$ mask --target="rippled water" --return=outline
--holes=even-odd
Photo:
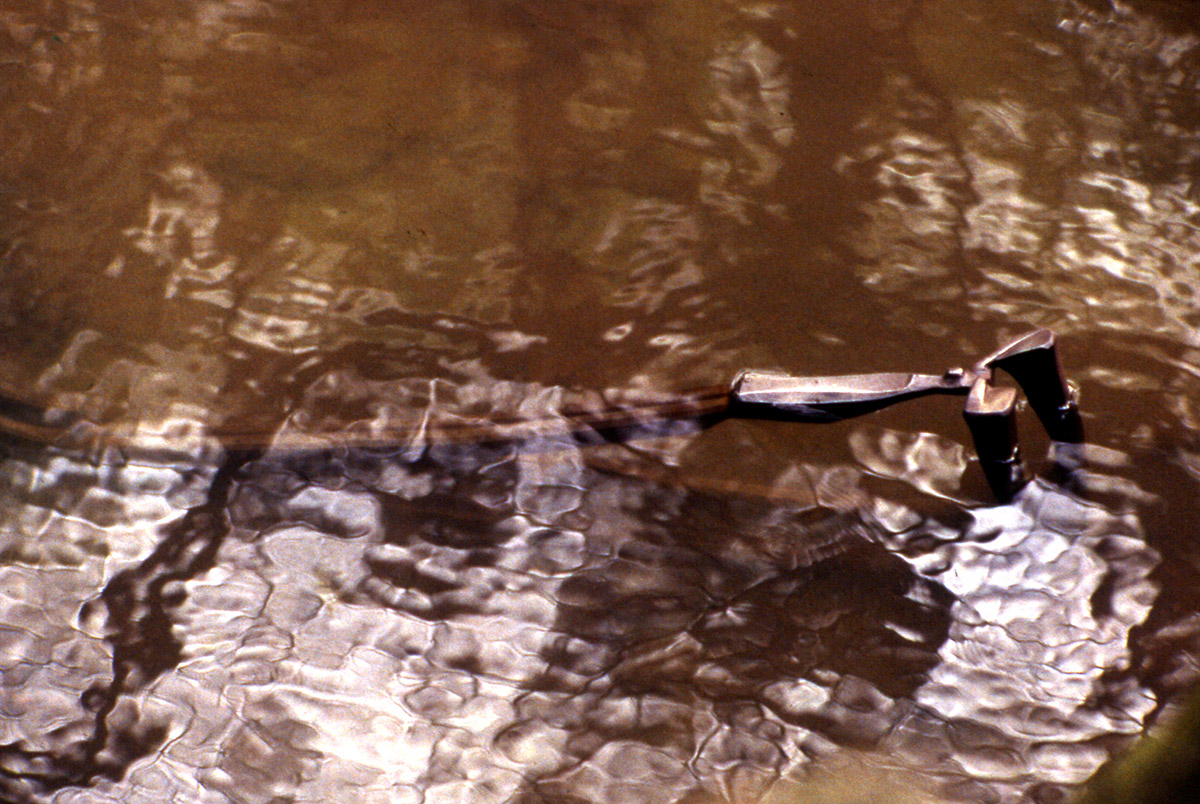
[[[870,1],[833,4],[707,0],[117,3],[0,1],[0,607],[0,797],[12,802],[779,802],[843,784],[900,801],[1056,802],[1181,698],[1200,676],[1200,195],[1200,19],[1195,2]],[[747,366],[808,374],[940,369],[965,364],[1037,325],[1052,328],[1081,399],[1088,444],[1054,451],[1033,416],[1021,414],[1022,447],[1036,479],[1008,505],[989,497],[955,399],[931,398],[834,425],[714,419],[720,388]]]

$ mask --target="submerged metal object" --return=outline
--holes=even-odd
[[[1016,381],[1053,441],[1075,443],[1083,441],[1082,424],[1074,394],[1066,380],[1058,358],[1054,332],[1040,329],[1011,341],[970,368],[952,368],[941,374],[881,373],[815,377],[796,377],[778,373],[751,370],[743,372],[734,382],[731,393],[731,413],[736,416],[811,421],[836,421],[868,413],[912,398],[934,394],[967,395],[964,415],[974,440],[981,467],[995,496],[1008,501],[1027,481],[1020,455],[1015,421],[1016,389],[995,385],[995,369],[1002,369]]]
[[[490,418],[448,417],[442,422],[429,410],[415,411],[411,419],[399,419],[364,429],[303,430],[257,429],[235,422],[176,422],[173,426],[232,451],[252,454],[266,450],[303,452],[342,448],[529,440],[551,433],[571,432],[584,441],[601,433],[607,438],[654,431],[653,423],[691,420],[708,423],[736,417],[828,422],[859,416],[909,399],[934,394],[967,395],[964,411],[985,476],[998,499],[1007,500],[1025,484],[1015,425],[1016,390],[994,384],[997,367],[1017,381],[1053,441],[1078,443],[1084,439],[1077,404],[1059,363],[1054,332],[1042,328],[1012,341],[969,368],[952,368],[940,374],[880,373],[809,377],[754,370],[742,372],[730,386],[712,386],[678,394],[576,392],[562,395],[555,413]],[[98,444],[127,452],[158,449],[170,451],[172,429],[140,421],[92,424],[79,409],[43,403],[0,385],[0,437],[71,451],[96,452]]]

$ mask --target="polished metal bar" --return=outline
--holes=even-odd
[[[864,414],[901,401],[931,394],[967,394],[977,375],[962,369],[953,369],[939,375],[904,373],[881,373],[816,377],[798,377],[763,371],[745,371],[735,381],[731,391],[736,414],[751,417],[781,417],[817,421],[832,421]]]

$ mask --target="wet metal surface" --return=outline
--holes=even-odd
[[[30,427],[39,408],[79,412],[70,443],[47,447],[33,430],[0,446],[0,799],[21,804],[342,802],[780,802],[823,774],[869,780],[896,801],[1056,802],[1190,690],[1200,673],[1200,326],[1195,307],[1200,288],[1200,33],[1193,3],[901,1],[822,4],[702,0],[112,3],[7,1],[0,3],[0,390],[0,418]],[[1081,400],[1086,444],[1050,444],[1032,409],[1017,416],[1031,481],[1010,503],[996,504],[978,470],[958,400],[933,397],[828,425],[710,419],[732,377],[750,366],[807,377],[957,366],[1038,327],[1050,328]]]

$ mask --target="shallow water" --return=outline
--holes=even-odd
[[[701,0],[349,2],[0,3],[0,390],[7,429],[39,422],[38,409],[64,411],[34,437],[0,444],[0,794],[13,802],[755,802],[829,769],[932,801],[1056,802],[1179,700],[1200,675],[1200,329],[1194,302],[1200,290],[1200,26],[1195,3],[891,1],[814,4]],[[1020,416],[1022,447],[1035,480],[1008,505],[988,493],[955,398],[934,397],[832,425],[710,419],[711,392],[748,366],[810,375],[962,366],[1036,326],[1052,327],[1081,400],[1087,444],[1052,446],[1029,411]],[[673,411],[672,421],[585,425],[639,399]]]

